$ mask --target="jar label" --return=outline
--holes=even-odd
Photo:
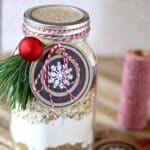
[[[58,47],[53,54],[49,55],[49,54],[53,49],[54,46],[52,45],[47,48],[46,49],[44,55],[37,61],[32,63],[30,70],[30,83],[31,89],[36,99],[37,99],[43,102],[44,104],[49,105],[53,104],[56,107],[61,107],[70,105],[76,102],[86,95],[92,85],[94,73],[92,68],[88,60],[87,56],[82,53],[79,49],[71,45],[66,44],[62,44],[65,50],[65,52],[60,50]],[[36,80],[39,74],[41,74],[39,80]],[[44,66],[45,68],[42,73],[42,71],[41,71]]]

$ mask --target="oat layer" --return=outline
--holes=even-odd
[[[27,105],[27,107],[25,111],[18,109],[13,110],[13,114],[18,116],[26,120],[31,123],[48,123],[54,119],[52,115],[52,113],[49,106],[44,105],[37,101],[33,100],[34,101],[30,101]],[[57,118],[61,117],[66,118],[72,118],[76,120],[80,120],[81,119],[87,114],[93,111],[93,105],[95,93],[94,87],[93,89],[91,89],[85,97],[78,102],[73,105],[59,109],[56,109],[57,114],[58,112]]]

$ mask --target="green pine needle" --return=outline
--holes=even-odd
[[[13,56],[12,56],[0,61],[0,101],[1,103],[5,103],[7,104],[13,109],[17,107],[18,107],[24,110],[25,108],[26,110],[26,105],[29,99],[30,101],[33,97],[30,87],[29,82],[29,72],[30,64],[32,63],[23,60],[19,55],[15,55]]]

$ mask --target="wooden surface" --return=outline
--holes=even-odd
[[[122,69],[122,59],[108,58],[100,58],[98,61],[100,68],[100,73],[98,82],[99,88],[98,92],[99,94],[97,100],[97,105],[96,122],[95,129],[96,139],[100,140],[104,133],[105,133],[105,135],[118,137],[129,138],[134,140],[140,138],[150,138],[150,122],[149,124],[146,129],[145,129],[141,131],[124,131],[120,129],[118,127],[116,119],[119,101],[120,85]],[[12,143],[10,134],[9,129],[10,118],[10,114],[9,110],[5,107],[4,106],[0,106],[0,150],[12,150]]]

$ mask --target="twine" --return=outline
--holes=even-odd
[[[61,30],[47,29],[43,29],[35,27],[32,26],[24,22],[22,26],[22,29],[26,36],[27,35],[32,35],[38,37],[52,40],[59,43],[64,42],[68,42],[78,39],[84,38],[90,30],[89,22],[85,25],[79,28],[66,30]],[[79,31],[79,33],[75,34],[71,34],[75,31]]]
[[[70,100],[74,100],[75,97],[73,95],[67,88],[64,83],[65,79],[66,79],[66,75],[65,74],[67,68],[68,70],[68,61],[70,58],[73,62],[77,70],[77,73],[75,81],[72,84],[76,83],[80,77],[80,70],[79,65],[76,61],[76,60],[71,57],[73,56],[68,55],[65,48],[61,43],[65,42],[69,42],[74,40],[83,38],[86,36],[90,29],[89,23],[79,28],[68,30],[62,30],[44,29],[34,27],[24,22],[22,26],[23,32],[27,35],[37,36],[37,37],[49,39],[54,41],[57,44],[53,44],[55,45],[51,47],[43,66],[40,72],[35,79],[34,84],[34,90],[38,92],[39,93],[43,90],[46,84],[47,74],[48,69],[49,71],[49,63],[52,57],[52,56],[58,48],[61,52],[61,54],[63,58],[64,67],[63,68],[63,85],[66,91],[70,96]],[[49,99],[50,101],[50,105],[52,113],[54,119],[56,119],[58,114],[57,113],[55,110],[55,107],[53,103],[51,92],[48,90]],[[38,82],[41,78],[43,75],[44,79],[42,82],[41,87],[38,91],[37,86]],[[76,34],[70,34],[74,32],[74,31],[78,31],[78,33]],[[46,49],[50,46],[46,46],[45,49]],[[66,32],[69,35],[65,35]],[[79,32],[80,31],[82,32]],[[48,85],[49,87],[49,84]]]
[[[137,51],[128,51],[125,58],[124,65],[122,80],[121,93],[121,100],[118,115],[118,122],[121,127],[121,128],[130,129],[141,129],[145,127],[146,125],[147,120],[148,116],[148,100],[150,96],[150,77],[149,79],[150,71],[150,57],[141,56],[137,56],[135,52]],[[145,51],[143,50],[139,50],[143,53],[145,53]],[[149,51],[148,54],[150,54]]]

